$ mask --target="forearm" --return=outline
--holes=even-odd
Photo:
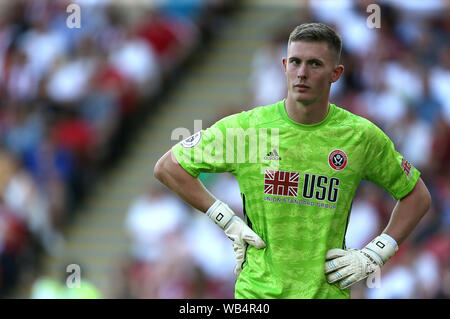
[[[430,207],[431,199],[429,192],[422,180],[419,178],[418,182],[410,194],[398,201],[392,212],[390,220],[387,226],[383,232],[394,238],[399,246],[408,236],[413,230]]]
[[[154,173],[155,177],[186,202],[200,211],[206,212],[216,200],[216,199],[204,186],[201,181],[191,175],[182,168],[173,155],[171,149],[159,160],[155,166]]]

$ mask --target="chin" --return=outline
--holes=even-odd
[[[292,97],[296,102],[301,103],[304,105],[307,105],[312,104],[316,102],[321,99],[322,95],[320,94],[315,94],[312,92],[292,92]]]
[[[296,96],[295,99],[295,101],[305,105],[308,105],[313,103],[317,100],[315,99],[310,97],[300,96]]]

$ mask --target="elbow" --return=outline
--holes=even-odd
[[[432,203],[432,199],[430,193],[428,189],[422,180],[423,179],[419,179],[417,183],[413,189],[410,194],[400,201],[404,200],[409,203],[407,205],[416,212],[416,215],[421,218],[428,212],[430,208]]]
[[[425,184],[424,184],[422,180],[420,180],[419,189],[419,194],[417,202],[418,207],[420,207],[423,215],[425,215],[429,210],[431,206],[432,202],[431,194]]]
[[[430,209],[432,202],[431,194],[430,194],[429,190],[425,187],[424,191],[422,195],[422,199],[424,214]]]
[[[174,172],[176,169],[173,164],[174,164],[173,159],[172,153],[173,152],[169,151],[161,157],[157,162],[154,167],[153,173],[155,178],[167,186],[167,183],[171,178],[174,174]]]
[[[164,162],[164,156],[157,161],[157,162],[154,167],[153,173],[155,178],[160,181],[162,182],[166,173],[166,168]]]

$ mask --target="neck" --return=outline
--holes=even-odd
[[[294,121],[299,123],[308,125],[318,123],[325,119],[328,113],[329,109],[329,105],[328,100],[322,101],[318,101],[310,104],[306,104],[296,101],[288,96],[285,102],[286,111],[288,116]]]

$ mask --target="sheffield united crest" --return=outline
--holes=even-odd
[[[336,171],[341,171],[346,167],[348,162],[348,158],[345,152],[341,150],[337,149],[338,150],[334,150],[329,154],[328,161],[328,162],[331,168]]]

